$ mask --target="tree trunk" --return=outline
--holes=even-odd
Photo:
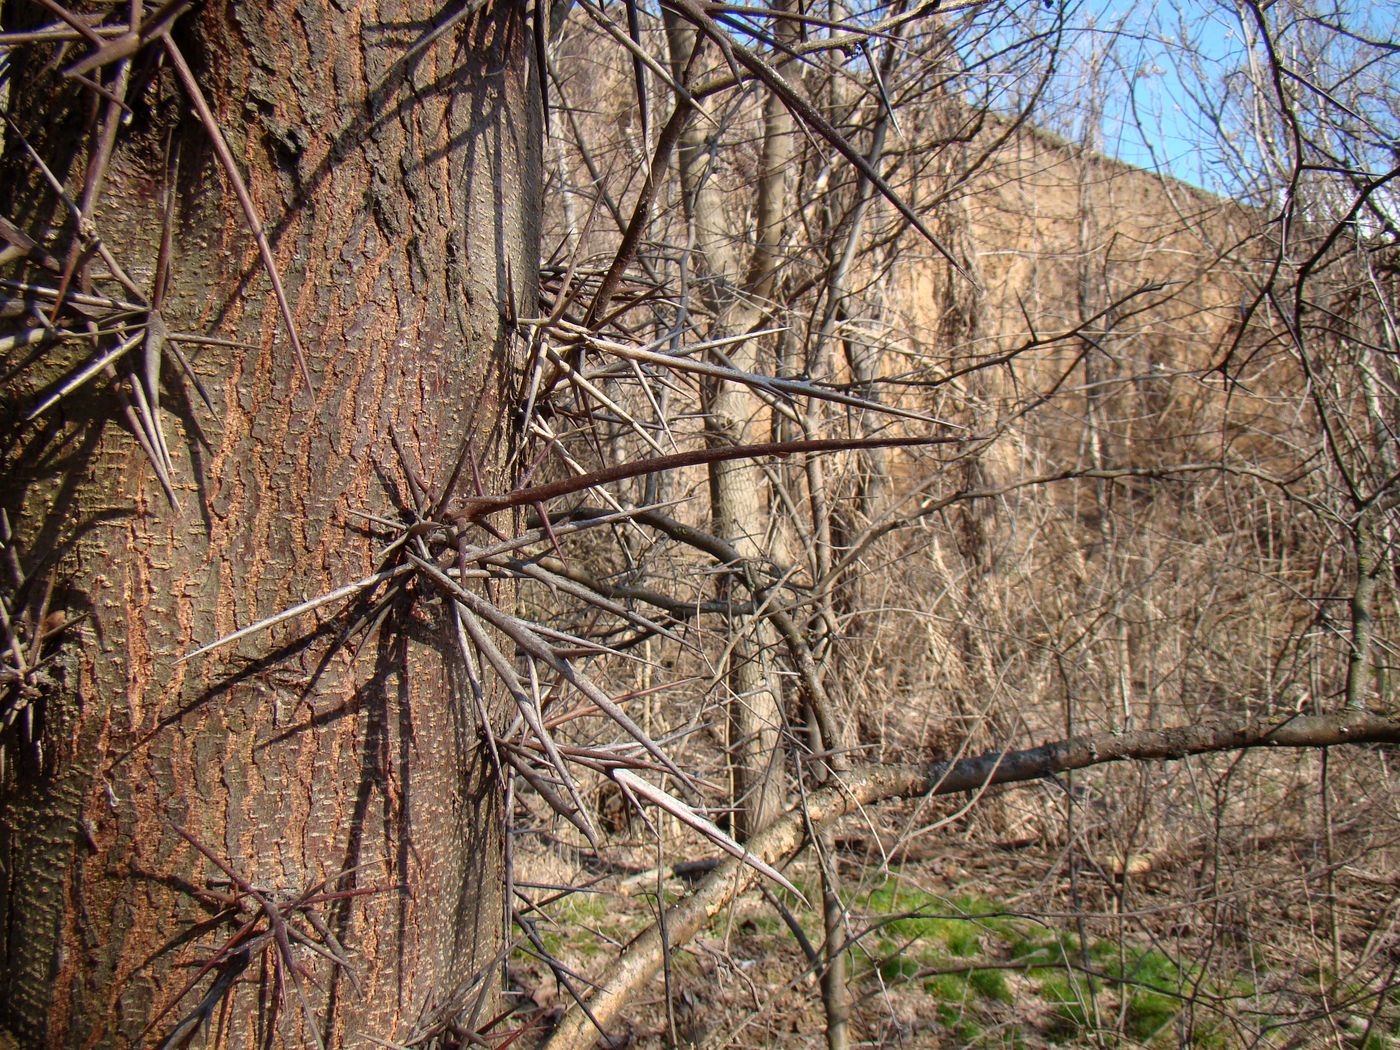
[[[540,122],[529,32],[521,3],[494,4],[424,47],[441,4],[310,0],[295,6],[212,2],[172,33],[208,98],[267,230],[316,387],[303,383],[244,214],[157,37],[131,63],[156,79],[132,99],[93,218],[99,236],[138,285],[151,284],[167,187],[174,195],[172,276],[161,314],[169,328],[248,344],[186,346],[214,408],[207,412],[166,354],[162,421],[179,508],[167,501],[118,404],[116,379],[100,375],[27,427],[20,423],[44,390],[94,353],[90,342],[49,351],[5,389],[0,494],[31,589],[55,581],[58,612],[79,620],[57,636],[49,688],[34,700],[34,744],[11,726],[0,803],[0,1030],[31,1046],[153,1046],[184,1022],[209,1021],[213,1045],[367,1045],[368,1036],[398,1042],[463,1013],[502,944],[502,810],[455,659],[448,610],[410,588],[374,633],[331,651],[346,619],[304,615],[185,663],[181,654],[375,570],[382,537],[369,536],[357,512],[396,518],[413,500],[390,434],[430,488],[444,483],[465,440],[484,450],[483,484],[505,487],[498,417],[508,409],[515,343],[503,318],[509,288],[521,313],[534,311]],[[53,51],[20,56],[11,71],[9,113],[77,198],[82,190],[91,95],[44,64]],[[13,135],[4,147],[1,213],[62,258],[69,221]],[[239,878],[312,939],[342,945],[349,969],[296,942],[230,940],[246,922],[269,926],[249,892],[235,914],[220,907]],[[75,287],[113,295],[113,282],[81,277]],[[109,67],[90,74],[110,88],[119,74]],[[28,271],[28,280],[54,286],[59,276]],[[87,53],[78,41],[56,69]],[[324,882],[319,901],[293,902]]]
[[[734,245],[741,239],[727,227],[722,191],[710,177],[707,135],[693,120],[680,135],[677,162],[683,198],[712,319],[706,338],[719,339],[748,332],[761,323],[774,287],[789,199],[786,183],[793,147],[792,120],[780,100],[772,94],[765,97],[762,116],[763,140],[757,183],[755,248],[744,261]],[[734,771],[734,827],[743,839],[782,815],[785,802],[784,716],[781,683],[771,656],[777,639],[766,619],[735,617],[728,630],[737,636],[729,650],[727,682],[730,692],[730,748]],[[710,465],[712,530],[750,561],[772,555],[765,542],[771,518],[762,467],[747,460],[730,460]],[[720,381],[708,388],[704,406],[707,438],[714,447],[730,447],[768,439],[771,430],[766,406],[752,389],[742,384]],[[670,12],[666,22],[672,71],[681,72],[695,43],[695,31]],[[747,340],[725,347],[726,363],[739,370],[760,371],[757,340]],[[731,598],[732,579],[721,582],[720,600]],[[782,39],[790,38],[792,25],[782,20],[778,30]]]
[[[1357,517],[1352,529],[1356,574],[1349,603],[1352,619],[1352,626],[1345,684],[1345,704],[1348,712],[1361,712],[1369,706],[1375,675],[1375,602],[1378,585],[1388,566],[1383,553],[1385,544],[1380,533],[1383,525],[1374,509],[1366,508]]]

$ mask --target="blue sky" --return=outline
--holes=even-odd
[[[1082,87],[1089,76],[1095,78],[1100,96],[1099,147],[1107,153],[1146,168],[1160,169],[1191,183],[1215,190],[1228,189],[1215,161],[1215,132],[1197,101],[1203,91],[1198,76],[1213,80],[1243,60],[1239,26],[1231,7],[1219,3],[1172,0],[1151,4],[1117,0],[1084,0],[1069,18],[1075,54],[1062,73]],[[1079,136],[1083,127],[1063,130]],[[1112,57],[1094,61],[1108,49]]]
[[[1242,55],[1237,28],[1221,8],[1197,3],[1191,16],[1177,19],[1176,34],[1170,36],[1166,26],[1142,24],[1141,11],[1149,5],[1124,4],[1119,0],[1103,4],[1099,24],[1122,22],[1128,33],[1117,37],[1122,59],[1117,75],[1117,97],[1106,104],[1102,124],[1105,151],[1143,167],[1163,169],[1181,179],[1207,188],[1221,189],[1209,165],[1214,130],[1204,124],[1204,116],[1196,104],[1193,93],[1181,76],[1182,68],[1194,64],[1212,76],[1237,63]],[[1161,20],[1175,5],[1164,4],[1154,10]]]
[[[1234,0],[1061,0],[1066,8],[1039,0],[1003,0],[970,8],[971,20],[964,26],[969,92],[976,103],[1011,112],[1023,105],[1051,54],[1058,53],[1051,82],[1040,96],[1035,119],[1042,127],[1142,167],[1163,170],[1181,179],[1219,191],[1227,189],[1214,150],[1219,137],[1199,102],[1218,94],[1218,82],[1227,70],[1239,68],[1245,56]]]
[[[1077,104],[1083,106],[1085,84],[1096,83],[1101,107],[1096,145],[1103,151],[1140,166],[1161,170],[1204,188],[1229,193],[1239,188],[1232,171],[1270,168],[1253,135],[1222,136],[1211,114],[1228,97],[1222,120],[1236,129],[1251,122],[1249,86],[1237,75],[1227,90],[1225,76],[1248,66],[1247,38],[1255,40],[1256,58],[1262,59],[1254,17],[1230,0],[1157,0],[1153,4],[1120,0],[1082,0],[1070,17],[1072,52],[1062,74],[1080,88]],[[1304,79],[1284,79],[1306,138],[1356,171],[1384,172],[1400,155],[1400,54],[1394,43],[1400,23],[1400,0],[1300,0],[1271,7],[1266,16],[1283,64]],[[1265,111],[1273,112],[1276,99],[1265,76]],[[1364,43],[1366,37],[1386,42],[1384,47]],[[1340,25],[1360,36],[1336,32]]]

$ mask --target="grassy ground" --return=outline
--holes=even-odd
[[[1365,938],[1344,930],[1341,959],[1350,961],[1340,974],[1332,970],[1320,915],[1281,893],[1262,892],[1247,909],[1234,897],[1184,904],[1183,875],[1145,876],[1127,889],[1082,875],[1075,908],[1066,877],[1046,857],[1007,853],[997,864],[971,864],[966,852],[890,868],[883,875],[859,857],[844,860],[854,1045],[936,1050],[965,1047],[1043,1050],[1065,1047],[1231,1050],[1246,1047],[1400,1050],[1400,1002],[1386,969],[1400,964],[1394,918],[1400,910],[1377,897]],[[752,892],[719,916],[701,935],[674,953],[668,973],[629,1006],[622,1032],[632,1046],[824,1048],[820,982],[773,903]],[[656,884],[650,877],[589,876],[557,851],[522,857],[522,877],[553,885],[597,880],[590,888],[543,904],[533,916],[539,944],[518,949],[513,967],[524,1013],[543,1032],[585,982],[605,974],[618,949],[656,918]],[[780,893],[781,903],[813,944],[821,945],[822,917],[810,907]],[[788,874],[812,901],[821,899],[815,870],[798,864]],[[686,892],[686,883],[672,878],[664,885],[668,901]],[[571,976],[553,973],[537,948],[561,961]],[[1249,874],[1269,886],[1262,862]],[[549,901],[549,891],[529,889],[532,900]],[[1230,907],[1248,920],[1230,924]]]

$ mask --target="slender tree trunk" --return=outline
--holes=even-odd
[[[366,534],[357,511],[393,517],[412,499],[390,436],[429,485],[442,484],[469,435],[484,452],[486,485],[499,484],[503,449],[487,435],[507,404],[516,345],[503,319],[507,288],[530,314],[537,266],[538,101],[523,5],[494,4],[428,46],[414,48],[440,17],[441,4],[315,0],[295,6],[214,1],[173,33],[217,117],[263,221],[299,328],[315,390],[303,383],[240,206],[177,82],[159,72],[122,130],[94,219],[98,234],[137,282],[149,282],[162,227],[162,194],[175,194],[172,280],[162,314],[170,329],[247,343],[188,348],[214,409],[206,411],[170,361],[164,371],[162,420],[179,508],[168,503],[102,375],[29,427],[20,423],[43,389],[93,351],[90,345],[46,356],[5,390],[0,492],[24,572],[56,583],[57,611],[78,621],[59,636],[48,690],[36,700],[35,745],[10,732],[0,806],[0,1025],[25,1046],[156,1045],[224,982],[228,997],[206,1010],[215,1046],[362,1045],[369,1036],[395,1041],[462,1012],[501,944],[502,811],[453,655],[446,609],[410,591],[372,634],[331,653],[343,621],[299,617],[202,658],[179,659],[202,644],[374,570],[380,540]],[[81,189],[89,95],[42,67],[41,54],[12,69],[10,113],[59,173]],[[194,978],[259,908],[247,894],[235,915],[219,907],[233,872],[313,937],[318,923],[342,946],[354,973],[294,942],[288,950],[305,974],[290,972],[273,939]],[[13,137],[5,146],[2,213],[39,240],[67,219]],[[324,882],[323,899],[290,907],[301,893]]]
[[[1353,547],[1356,564],[1356,575],[1349,603],[1352,620],[1352,627],[1345,685],[1346,709],[1358,713],[1367,707],[1372,692],[1374,675],[1375,615],[1375,601],[1378,584],[1387,567],[1380,535],[1379,514],[1369,508],[1360,514],[1353,527]]]
[[[683,193],[714,320],[708,337],[717,338],[748,332],[762,320],[772,291],[789,202],[786,181],[793,153],[792,119],[777,96],[769,94],[764,101],[763,132],[755,213],[756,247],[743,262],[734,247],[736,232],[726,228],[724,203],[718,187],[708,178],[709,146],[704,131],[693,121],[682,134],[677,155]],[[762,618],[735,622],[730,629],[741,634],[730,650],[728,684],[731,691],[731,751],[735,774],[736,829],[743,835],[753,834],[782,813],[785,803],[782,690],[771,656],[777,636]],[[715,463],[710,470],[713,530],[749,560],[772,555],[765,542],[770,515],[763,469],[748,460]],[[768,409],[749,386],[721,381],[712,387],[705,405],[707,436],[714,445],[729,447],[768,438]],[[680,72],[694,44],[695,31],[670,14],[667,29],[673,71]],[[728,362],[740,370],[760,371],[757,342],[750,339],[727,347]],[[780,36],[791,33],[792,26],[780,21]]]

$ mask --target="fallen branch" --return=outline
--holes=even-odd
[[[1229,725],[1196,725],[1162,730],[1072,738],[1020,751],[993,751],[954,762],[911,765],[870,765],[850,772],[839,787],[828,788],[808,796],[806,811],[794,810],[745,843],[752,854],[770,865],[781,864],[805,846],[807,820],[817,824],[841,817],[860,806],[891,799],[956,793],[1001,784],[1033,780],[1070,770],[1127,760],[1177,760],[1189,755],[1263,747],[1316,748],[1347,744],[1400,743],[1400,719],[1364,714],[1326,716],[1302,716]],[[655,923],[630,942],[610,970],[610,976],[588,1001],[592,1015],[605,1027],[613,1023],[628,1000],[654,977],[663,962],[663,941]],[[692,938],[756,877],[753,870],[732,859],[720,865],[689,896],[666,911],[666,942],[672,950]],[[581,1011],[568,1012],[543,1050],[587,1050],[598,1035]]]

